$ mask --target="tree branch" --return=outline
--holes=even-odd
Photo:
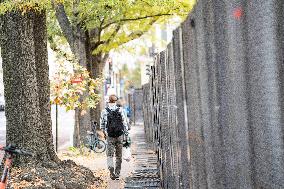
[[[148,30],[147,29],[145,30],[132,32],[129,36],[128,39],[118,44],[120,46],[127,43],[140,37],[145,34]],[[158,19],[159,18],[154,18],[149,24],[149,26],[152,26]]]
[[[69,44],[73,52],[74,48],[74,44],[75,40],[73,27],[72,26],[68,18],[64,8],[63,4],[56,4],[55,5],[54,0],[52,0],[52,4],[55,9],[56,13],[56,17],[60,26],[61,29]]]
[[[93,51],[99,46],[106,43],[104,42],[106,41],[98,41],[92,44],[91,52],[92,51]]]
[[[102,58],[102,61],[104,64],[109,57],[109,53],[105,53]]]
[[[119,26],[118,24],[116,28],[107,41],[104,42],[107,44],[109,44],[112,39],[114,39],[114,38],[117,34],[119,31],[121,27],[120,23]]]
[[[104,41],[100,41],[100,40],[94,43],[94,45],[92,45],[92,49],[90,50],[94,51],[99,45],[108,44],[110,43],[112,39],[114,39],[117,34],[119,31],[121,27],[121,25],[117,25],[116,29],[115,29],[109,38],[110,39],[108,39]]]
[[[102,27],[102,29],[105,29],[110,26],[114,24],[122,22],[133,21],[142,20],[148,18],[153,18],[163,16],[171,16],[174,14],[168,13],[161,13],[159,14],[153,15],[149,15],[140,17],[132,18],[126,18],[110,22]]]
[[[66,60],[69,60],[69,58],[66,52],[65,52],[58,47],[56,43],[52,37],[48,37],[48,41],[50,45],[51,50],[52,50],[57,53],[55,54],[58,56],[64,57]]]
[[[104,44],[104,41],[101,41],[102,26],[104,22],[105,18],[104,17],[101,21],[100,26],[96,28],[91,30],[90,33],[90,37],[93,38],[95,37],[93,36],[97,37],[97,41],[96,42],[92,42],[91,49],[92,51],[98,47],[99,45]]]
[[[146,28],[145,30],[139,31],[135,31],[128,35],[128,38],[125,40],[117,43],[118,46],[120,46],[129,42],[140,37],[145,34],[148,30]],[[118,33],[118,32],[122,25],[117,25],[116,29],[115,30],[110,37],[110,38],[104,41],[101,41],[98,43],[99,42],[95,43],[95,44],[91,50],[93,51],[100,45],[109,45],[112,41],[112,39],[114,39]],[[153,25],[158,19],[159,18],[154,18],[149,22],[149,26]],[[102,53],[101,51],[100,53]]]
[[[100,24],[99,28],[98,41],[100,41],[101,33],[103,29],[103,23],[104,25],[105,18],[103,18]]]

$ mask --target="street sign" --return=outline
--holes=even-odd
[[[72,84],[77,83],[81,83],[83,80],[82,76],[77,78],[76,78],[71,81]]]

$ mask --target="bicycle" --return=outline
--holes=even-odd
[[[11,144],[10,144],[5,147],[6,146],[0,146],[0,150],[3,151],[5,151],[5,156],[4,154],[5,160],[4,168],[3,173],[0,182],[0,189],[6,189],[8,181],[8,176],[10,172],[12,165],[13,158],[17,155],[21,155],[32,156],[33,158],[33,154],[32,153],[22,149],[16,148],[16,146]]]
[[[87,146],[89,147],[90,151],[92,150],[97,153],[101,153],[105,151],[106,149],[106,144],[103,140],[99,139],[96,131],[97,123],[98,122],[94,122],[92,125],[92,131],[87,131],[88,136],[87,138],[88,142]]]

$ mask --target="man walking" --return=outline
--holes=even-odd
[[[105,135],[107,139],[107,165],[110,172],[110,176],[112,180],[118,179],[120,174],[121,168],[122,158],[123,136],[124,132],[128,131],[127,119],[124,113],[122,108],[117,106],[116,103],[118,99],[115,95],[110,95],[109,98],[109,102],[107,107],[101,112],[100,127],[104,132]],[[115,152],[116,158],[116,164],[114,169],[114,167],[113,158]]]

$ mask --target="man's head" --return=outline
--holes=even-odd
[[[123,107],[123,98],[121,96],[117,101],[116,103],[118,107]]]
[[[110,95],[109,98],[109,103],[116,103],[116,102],[118,99],[116,95]]]

